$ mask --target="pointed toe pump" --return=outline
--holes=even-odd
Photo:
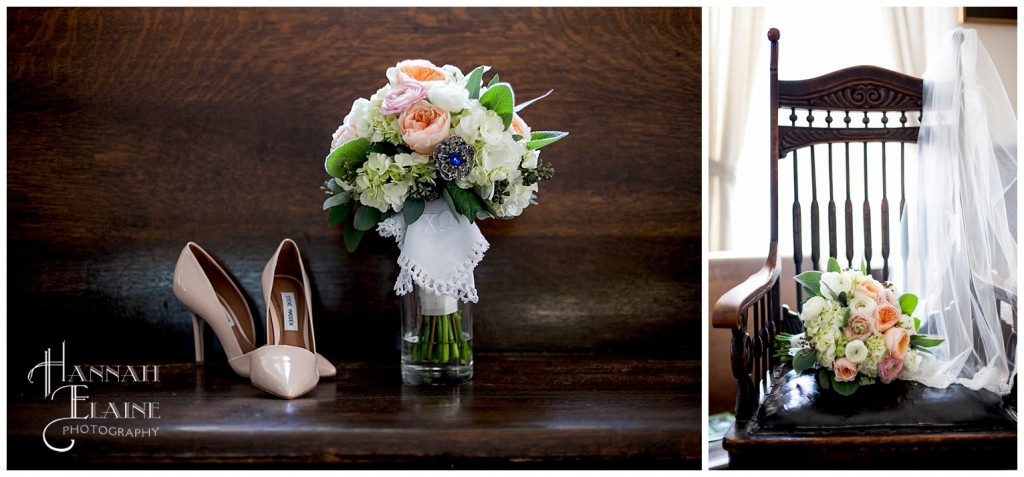
[[[213,330],[224,350],[230,366],[234,372],[243,377],[250,377],[251,353],[256,349],[253,315],[241,290],[226,272],[204,249],[194,242],[188,242],[180,254],[174,271],[172,288],[175,295],[188,309],[192,318],[195,346],[196,364],[204,364],[204,323]],[[323,356],[316,354],[316,367],[320,377],[331,377],[336,375],[336,368]]]
[[[241,376],[248,377],[250,373],[250,360],[248,356],[254,349],[254,328],[252,315],[243,294],[224,270],[207,252],[194,242],[188,242],[180,254],[173,275],[173,293],[190,310],[193,326],[196,364],[204,364],[203,329],[202,322],[206,323],[215,333],[224,350],[231,368]]]
[[[267,313],[267,345],[255,350],[251,357],[251,380],[256,387],[282,398],[291,399],[299,397],[313,390],[317,385],[319,376],[312,317],[311,290],[298,247],[291,239],[285,239],[266,266],[262,276],[262,284]]]

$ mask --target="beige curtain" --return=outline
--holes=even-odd
[[[896,52],[897,70],[910,75],[920,77],[924,74],[929,58],[940,43],[944,35],[950,30],[958,26],[957,9],[953,7],[942,8],[930,7],[893,7],[886,9],[889,20],[888,34]]]
[[[705,8],[705,24],[708,29],[709,58],[708,63],[708,102],[709,126],[708,149],[709,156],[708,185],[710,207],[709,234],[709,249],[713,251],[728,249],[727,228],[731,196],[750,107],[750,94],[754,84],[753,71],[760,55],[767,30],[763,21],[763,8]]]

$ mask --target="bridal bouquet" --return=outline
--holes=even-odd
[[[805,332],[797,335],[781,334],[776,336],[776,354],[784,361],[790,361],[797,372],[818,368],[818,380],[823,389],[832,389],[843,395],[851,395],[861,386],[879,381],[889,383],[907,373],[913,373],[921,362],[920,352],[930,353],[929,348],[940,344],[943,340],[917,334],[920,320],[912,317],[919,298],[909,293],[900,294],[894,285],[888,282],[880,283],[863,271],[842,270],[834,258],[829,258],[826,272],[808,271],[794,277],[810,297],[804,304],[800,315]]]
[[[551,131],[533,131],[517,113],[543,96],[517,105],[512,87],[495,74],[485,87],[483,77],[490,67],[481,65],[465,76],[456,66],[438,67],[426,60],[404,60],[386,71],[387,82],[368,98],[357,99],[335,134],[324,166],[332,178],[323,186],[329,197],[324,203],[330,225],[344,224],[344,237],[347,248],[354,252],[364,232],[396,213],[402,213],[407,224],[415,222],[423,212],[426,202],[443,199],[455,217],[463,216],[470,222],[485,217],[514,218],[532,203],[540,181],[553,177],[553,167],[540,159],[539,149],[564,137],[568,133]]]
[[[560,131],[533,131],[519,114],[524,108],[551,93],[517,104],[513,89],[496,74],[485,84],[486,65],[477,67],[468,74],[451,65],[439,67],[426,60],[404,60],[386,71],[387,82],[368,98],[358,98],[334,135],[324,166],[331,177],[323,187],[328,196],[323,205],[330,225],[344,224],[344,241],[349,251],[355,251],[365,231],[376,226],[380,235],[395,238],[401,250],[398,262],[401,269],[394,290],[403,297],[402,360],[403,380],[408,384],[461,382],[472,377],[471,317],[467,303],[478,301],[472,272],[489,246],[474,220],[486,218],[513,219],[534,202],[539,182],[553,177],[553,167],[540,159],[540,149],[568,135]]]

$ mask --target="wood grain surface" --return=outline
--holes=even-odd
[[[508,351],[576,351],[695,358],[700,357],[700,17],[698,9],[507,9],[485,8],[409,9],[256,9],[201,8],[63,9],[17,8],[8,10],[8,228],[9,358],[14,371],[37,362],[42,350],[66,340],[82,358],[124,362],[186,362],[193,355],[187,312],[170,291],[175,258],[187,241],[194,240],[217,257],[253,299],[257,318],[263,315],[258,274],[282,238],[293,237],[304,253],[317,289],[314,320],[321,352],[332,358],[397,357],[398,301],[391,288],[397,275],[397,246],[370,233],[356,254],[345,252],[340,229],[327,227],[320,189],[332,134],[355,98],[368,96],[385,83],[384,70],[407,57],[470,68],[490,64],[524,101],[554,88],[554,94],[522,112],[533,129],[567,130],[571,136],[544,150],[543,157],[556,166],[555,178],[541,186],[538,203],[515,221],[482,221],[481,228],[492,245],[476,274],[481,300],[475,311],[477,349]]]
[[[478,372],[471,383],[453,387],[404,386],[389,377],[398,374],[397,360],[340,363],[337,378],[323,380],[309,396],[291,401],[274,398],[233,374],[227,365],[167,365],[159,367],[159,382],[132,382],[92,382],[84,393],[102,412],[108,402],[157,403],[155,417],[136,412],[132,419],[92,418],[57,422],[45,433],[52,446],[73,448],[62,454],[44,448],[41,432],[51,420],[68,416],[68,390],[60,391],[53,400],[41,399],[42,383],[10,389],[8,448],[8,465],[13,469],[64,468],[145,468],[244,467],[263,470],[296,466],[328,468],[336,467],[458,469],[489,468],[698,469],[701,457],[700,405],[700,361],[696,360],[600,359],[588,355],[515,354],[478,354]],[[133,437],[111,434],[110,428],[132,430]],[[80,403],[83,417],[88,407]]]

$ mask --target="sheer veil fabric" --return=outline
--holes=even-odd
[[[1017,293],[1016,223],[1017,122],[995,68],[984,46],[978,40],[975,30],[958,28],[946,34],[938,56],[924,74],[924,102],[921,128],[918,140],[919,203],[907,205],[918,219],[905,224],[910,276],[906,278],[906,289],[921,297],[916,314],[923,319],[920,333],[940,335],[947,340],[930,355],[921,352],[919,366],[909,366],[904,377],[936,388],[958,383],[973,389],[986,389],[1002,395],[1010,393],[1015,376],[1015,324],[1011,308],[997,303],[997,297]]]

